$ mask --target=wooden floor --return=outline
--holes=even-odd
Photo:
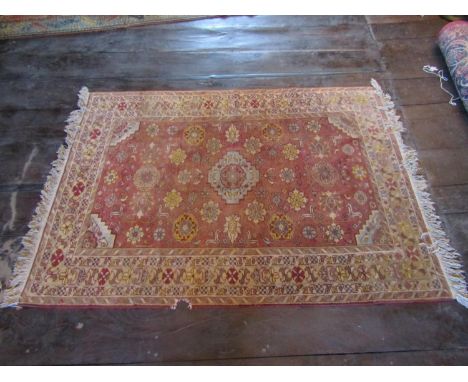
[[[8,277],[19,239],[24,233],[57,150],[64,138],[64,120],[75,107],[77,93],[84,84],[92,91],[166,89],[210,89],[299,86],[306,87],[368,85],[371,78],[377,79],[392,96],[408,130],[407,142],[417,149],[435,201],[453,245],[468,259],[468,117],[461,106],[450,107],[447,94],[440,90],[438,79],[422,72],[422,66],[429,63],[446,69],[434,37],[446,22],[436,17],[263,17],[230,17],[88,34],[5,41],[0,42],[0,235],[2,250],[0,260],[0,280]],[[0,312],[0,364],[147,364],[170,363],[193,364],[301,364],[468,364],[468,310],[451,301],[446,303],[396,304],[359,306],[293,306],[226,308],[176,309],[94,310],[38,309],[4,310]]]

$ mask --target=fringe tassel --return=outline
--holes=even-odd
[[[57,150],[57,158],[52,164],[52,168],[47,178],[43,189],[41,193],[41,199],[36,208],[29,226],[29,230],[22,240],[22,248],[17,259],[12,277],[4,293],[3,301],[0,304],[0,308],[9,307],[17,307],[20,301],[21,296],[31,270],[42,236],[47,220],[50,211],[67,162],[71,147],[74,141],[82,119],[85,112],[89,96],[89,90],[83,86],[78,95],[78,105],[79,109],[72,112],[66,121],[67,125],[65,129],[66,135],[65,143]]]
[[[442,226],[441,219],[437,216],[431,196],[428,190],[428,184],[419,167],[417,155],[416,151],[408,146],[403,142],[402,135],[405,130],[394,108],[395,106],[389,95],[384,93],[382,89],[376,80],[372,79],[371,83],[377,94],[384,100],[384,109],[391,125],[386,127],[393,131],[397,140],[403,160],[403,164],[408,174],[429,231],[422,236],[429,235],[432,240],[431,252],[435,253],[440,263],[446,278],[450,286],[453,296],[459,303],[468,308],[468,290],[462,263],[462,256],[451,246]]]

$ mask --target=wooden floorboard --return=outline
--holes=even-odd
[[[440,18],[432,18],[430,19],[426,19],[404,22],[391,23],[373,24],[372,28],[374,36],[380,41],[392,39],[417,39],[430,37],[435,38],[440,30],[447,22]]]
[[[459,118],[467,118],[467,114],[465,110],[462,105],[454,106],[448,104],[447,99],[443,102],[435,104],[408,105],[403,108],[403,113],[406,118],[411,121],[417,121],[422,119],[441,118],[447,117],[450,118],[456,116]],[[465,124],[459,126],[454,124],[454,128],[459,129],[465,129],[467,128]]]
[[[20,45],[8,41],[0,44],[0,53],[5,54],[11,53],[18,54],[30,52],[36,49],[40,55],[64,53],[68,54],[129,53],[148,53],[155,52],[162,53],[175,52],[180,53],[244,51],[331,51],[366,50],[373,43],[372,38],[369,34],[367,25],[363,23],[357,24],[312,25],[304,28],[294,26],[290,23],[280,26],[261,27],[254,23],[252,28],[233,27],[228,25],[222,25],[218,27],[203,28],[200,21],[192,23],[184,23],[185,27],[175,26],[169,29],[159,28],[156,39],[153,25],[125,31],[118,31],[106,33],[95,33],[84,39],[79,35],[60,36],[53,38],[48,38],[48,43],[45,47],[40,39],[29,39]]]
[[[439,81],[436,77],[426,74],[422,77],[403,79],[393,79],[391,82],[392,85],[385,88],[392,92],[393,100],[400,106],[405,106],[426,105],[437,104],[447,102],[451,99],[447,94],[440,89]],[[454,94],[455,90],[452,83],[447,83],[446,88]]]
[[[211,19],[87,34],[0,41],[0,190],[0,283],[5,280],[20,238],[25,232],[56,151],[64,138],[64,121],[75,107],[77,93],[84,84],[92,90],[206,89],[347,86],[367,86],[374,77],[392,97],[407,129],[407,142],[419,151],[423,170],[427,175],[437,208],[452,243],[466,258],[468,254],[468,213],[467,209],[468,169],[466,164],[467,118],[464,108],[448,106],[448,96],[439,87],[438,79],[421,71],[422,64],[445,65],[434,41],[438,31],[446,22],[437,17],[321,16],[317,17],[244,16]],[[443,303],[348,306],[295,306],[187,309],[180,306],[175,312],[168,309],[37,309],[7,310],[0,313],[0,364],[152,364],[164,362],[187,364],[467,364],[468,311],[454,302]]]
[[[61,114],[62,122],[68,113],[75,108],[78,92],[83,85],[95,91],[123,91],[156,89],[161,90],[231,89],[238,88],[308,87],[335,86],[368,86],[371,78],[381,79],[385,77],[385,72],[378,70],[365,71],[361,68],[356,68],[346,73],[336,72],[330,69],[314,75],[310,72],[282,72],[274,73],[268,72],[235,74],[231,73],[213,73],[206,75],[189,75],[170,77],[169,73],[165,76],[135,76],[126,78],[122,76],[104,78],[86,77],[60,80],[42,79],[31,81],[25,78],[5,83],[0,82],[0,121],[3,121],[2,115],[6,115],[5,126],[9,123],[9,116],[14,114],[20,124],[27,116],[22,117],[17,115],[25,111],[49,113],[57,112]],[[60,119],[57,114],[54,122]],[[33,113],[29,118],[35,118]]]
[[[411,132],[416,144],[417,150],[440,149],[459,149],[466,148],[468,144],[468,113],[461,114],[451,111],[444,115],[417,119],[412,120],[406,116],[406,107],[402,107],[402,113],[408,123],[405,125]]]
[[[419,78],[424,77],[431,78],[436,82],[440,81],[436,76],[424,73],[422,69],[426,65],[435,66],[444,70],[448,75],[448,71],[442,53],[434,41],[433,37],[427,38],[407,39],[396,39],[380,41],[380,50],[383,62],[387,70],[392,73],[392,78],[396,79]]]
[[[8,311],[0,316],[2,343],[0,354],[3,363],[18,364],[141,363],[159,361],[180,361],[240,358],[291,356],[321,354],[335,354],[455,349],[468,347],[468,334],[466,330],[466,311],[454,302],[423,304],[395,304],[360,306],[311,306],[297,307],[293,306],[187,309],[183,306],[175,311],[164,309],[111,310],[107,309],[24,309],[18,312]]]
[[[437,204],[441,213],[450,214],[450,213],[454,214],[467,213],[468,211],[468,184],[463,184],[459,185],[451,185],[443,187],[432,187],[432,191],[433,197]]]
[[[284,73],[306,73],[312,75],[325,72],[344,73],[353,72],[357,66],[365,71],[376,71],[382,69],[375,51],[359,51],[303,51],[289,52],[265,51],[205,52],[182,53],[178,52],[142,52],[129,54],[128,52],[110,53],[82,53],[68,54],[64,57],[53,54],[42,55],[33,53],[9,54],[3,55],[0,65],[0,80],[16,79],[21,78],[24,72],[20,62],[28,62],[30,72],[29,79],[33,81],[43,78],[51,79],[78,78],[104,78],[123,77],[128,78],[143,76],[185,78],[189,76],[208,76],[213,73],[236,75],[246,75],[254,73],[265,73],[269,74]],[[106,68],[98,73],[95,68]]]
[[[468,183],[468,163],[466,160],[466,148],[453,148],[449,149],[441,149],[419,150],[419,156],[422,166],[426,173],[429,181],[433,187],[440,186],[444,186],[456,184],[464,184]],[[454,164],[457,165],[456,169],[453,168]]]
[[[200,366],[204,365],[243,366],[273,366],[277,365],[294,366],[361,366],[365,365],[384,366],[421,366],[442,365],[446,366],[455,365],[468,365],[468,349],[458,349],[456,350],[422,351],[406,351],[379,353],[365,353],[326,355],[296,356],[268,357],[247,358],[216,360],[203,360],[188,362],[153,362],[148,365],[161,365],[176,366],[181,365]]]

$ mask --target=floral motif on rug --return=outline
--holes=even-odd
[[[403,165],[398,141],[392,129],[395,122],[385,109],[385,98],[371,87],[343,88],[164,92],[89,93],[82,101],[83,107],[69,135],[70,148],[62,153],[60,174],[55,188],[51,186],[48,210],[37,218],[21,267],[30,271],[22,286],[17,286],[17,298],[22,305],[171,305],[182,298],[195,305],[294,304],[355,303],[452,299],[452,293],[438,259],[411,181]]]

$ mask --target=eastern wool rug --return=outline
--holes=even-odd
[[[176,306],[181,299],[194,306],[235,305],[360,303],[457,300],[467,305],[466,287],[457,253],[449,245],[424,188],[426,183],[417,173],[415,152],[403,145],[400,135],[402,128],[389,100],[374,81],[374,87],[208,91],[97,92],[80,91],[79,109],[70,116],[66,146],[60,149],[27,236],[3,305],[70,306]]]
[[[195,20],[209,17],[211,16],[165,15],[153,15],[129,16],[121,15],[107,16],[77,15],[75,16],[0,16],[0,39],[8,39],[30,37],[37,37],[51,35],[58,35],[89,32],[93,32],[147,25],[150,24],[161,24]]]

